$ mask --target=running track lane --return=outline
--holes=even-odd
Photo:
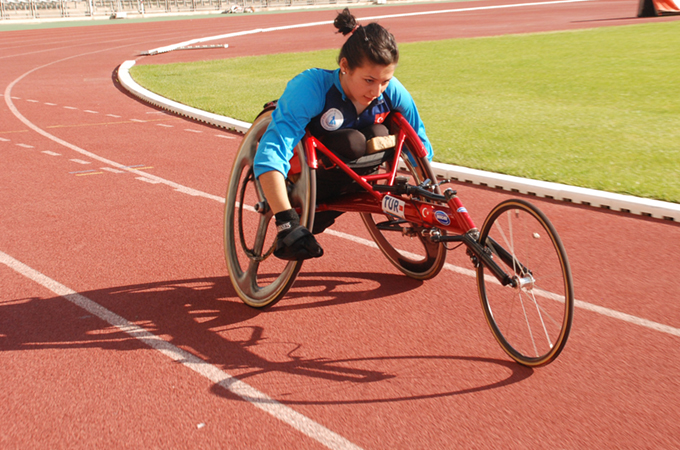
[[[1,251],[193,356],[235,377],[363,448],[493,446],[678,446],[678,337],[590,312],[579,311],[569,346],[554,365],[534,371],[515,366],[501,353],[484,324],[471,279],[447,273],[425,284],[400,277],[376,251],[359,245],[352,248],[334,233],[321,236],[328,257],[307,264],[290,297],[265,313],[243,307],[230,288],[221,254],[221,206],[217,201],[175,188],[181,185],[220,198],[238,136],[162,114],[122,95],[110,82],[114,65],[145,49],[221,32],[235,17],[154,24],[123,24],[79,30],[15,33],[10,48],[3,51],[2,87],[31,71],[11,88],[11,102],[30,123],[65,142],[125,167],[101,163],[34,132],[3,107],[0,148],[7,171],[3,172]],[[144,445],[169,447],[314,448],[322,445],[232,395],[216,383],[194,374],[5,265],[0,265],[3,290],[0,317],[3,418],[2,446],[35,447],[61,443],[70,447]],[[677,277],[678,226],[537,201],[555,222],[568,248],[580,300],[679,328]],[[461,186],[459,192],[477,222],[506,194]],[[336,47],[335,37],[320,31],[282,36],[280,47],[294,49],[293,42],[312,48]],[[619,18],[632,3],[606,2],[607,11],[570,12],[580,17]],[[328,19],[321,12],[266,16],[278,24]],[[334,230],[367,238],[356,218],[343,216]],[[261,42],[244,39],[229,46],[235,52],[262,51]],[[239,17],[236,29],[247,30],[254,16]],[[450,263],[464,266],[463,255],[452,253]],[[153,182],[155,176],[176,183],[175,187]],[[432,28],[410,20],[407,28]],[[493,16],[486,15],[484,28],[492,28]],[[170,60],[181,53],[156,57]]]

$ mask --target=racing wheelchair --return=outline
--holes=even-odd
[[[506,199],[493,208],[481,227],[477,228],[454,190],[443,186],[448,180],[438,183],[427,158],[427,152],[415,131],[400,113],[392,112],[385,122],[396,142],[396,146],[350,161],[342,160],[308,132],[295,149],[286,183],[291,204],[298,212],[301,224],[311,230],[317,213],[331,211],[359,213],[374,242],[391,263],[407,276],[421,280],[431,279],[445,266],[447,250],[453,245],[464,246],[476,273],[476,283],[484,314],[494,336],[506,353],[520,364],[532,367],[548,364],[556,358],[565,346],[572,324],[574,301],[572,277],[565,249],[553,225],[537,207],[522,199]],[[274,304],[289,291],[304,261],[283,261],[273,256],[277,234],[272,215],[252,167],[259,141],[271,121],[272,105],[260,114],[244,137],[234,162],[225,201],[224,247],[229,276],[238,295],[248,305],[259,309]],[[317,177],[327,176],[330,171],[344,173],[353,180],[354,189],[341,195],[317,201]]]

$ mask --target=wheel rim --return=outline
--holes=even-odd
[[[273,256],[276,234],[271,211],[256,212],[255,205],[264,203],[264,196],[258,183],[253,176],[252,165],[259,141],[271,120],[270,114],[266,114],[258,118],[244,138],[232,170],[225,203],[225,220],[224,235],[225,257],[231,281],[239,297],[246,303],[255,307],[261,307],[273,304],[288,291],[302,265],[302,261],[283,261]],[[301,224],[309,224],[313,219],[313,176],[310,170],[304,170],[295,184],[288,181],[291,203],[301,211]],[[301,158],[303,168],[307,168],[301,146],[295,149]]]
[[[488,322],[496,338],[507,353],[520,363],[531,366],[544,365],[555,359],[564,347],[570,330],[573,313],[573,291],[568,261],[562,244],[553,226],[543,214],[530,204],[516,200],[502,203],[491,212],[480,233],[480,241],[494,252],[494,261],[516,280],[517,287],[502,286],[486,268],[480,266],[477,273],[480,296]],[[498,243],[526,267],[520,267],[511,260],[504,263],[495,248]]]

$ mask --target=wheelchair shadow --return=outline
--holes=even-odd
[[[416,289],[423,285],[423,281],[410,278],[400,274],[369,273],[359,272],[301,272],[292,287],[283,299],[271,307],[262,309],[262,311],[285,311],[314,308],[353,303],[384,298],[395,293],[405,293]],[[304,303],[291,305],[291,301],[304,299]],[[347,287],[355,286],[352,292],[347,292]]]
[[[402,377],[400,367],[422,364],[491,364],[511,375],[489,383],[479,383],[474,379],[468,381],[472,386],[438,392],[403,392],[390,397],[330,399],[285,400],[281,403],[317,404],[390,402],[459,395],[497,388],[522,381],[534,372],[512,362],[494,359],[445,355],[403,355],[340,359],[323,354],[302,342],[282,341],[263,324],[272,320],[257,320],[258,316],[284,313],[299,309],[324,308],[382,298],[389,292],[413,290],[422,283],[403,276],[347,272],[343,273],[313,273],[301,274],[291,297],[286,297],[271,308],[259,310],[247,306],[236,297],[228,277],[199,278],[138,284],[81,292],[80,294],[184,350],[242,380],[263,376],[289,376],[300,383],[315,382],[336,385],[375,385]],[[0,351],[36,351],[48,349],[96,348],[118,352],[149,348],[136,338],[67,302],[64,297],[4,300],[0,302],[0,315],[3,319],[3,331],[0,335]],[[370,284],[372,288],[363,292],[349,292],[336,289],[346,282]],[[217,383],[211,390],[216,396],[240,399]],[[300,323],[300,328],[314,325]],[[306,292],[311,287],[315,292]]]

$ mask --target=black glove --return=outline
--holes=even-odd
[[[274,255],[279,258],[285,260],[302,260],[319,257],[323,255],[323,250],[309,230],[300,224],[300,220],[298,215],[294,209],[290,209],[276,214],[276,224],[278,233]]]

